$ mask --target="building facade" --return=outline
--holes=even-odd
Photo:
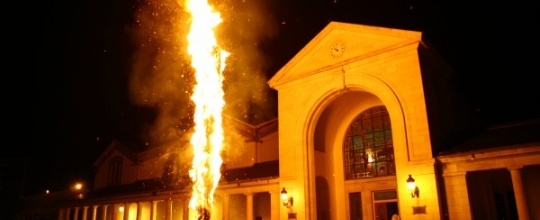
[[[536,186],[540,180],[540,136],[539,121],[489,128],[466,140],[452,142],[455,132],[477,126],[461,105],[448,83],[452,71],[431,47],[422,41],[422,32],[336,22],[331,22],[279,71],[269,81],[269,86],[278,92],[278,118],[259,125],[250,125],[231,119],[230,125],[235,132],[230,142],[232,146],[224,151],[224,164],[221,182],[217,189],[211,219],[245,220],[312,219],[352,219],[393,219],[396,215],[403,219],[518,219],[523,220],[540,219],[540,190]],[[95,161],[96,175],[93,190],[78,198],[56,201],[59,220],[116,219],[189,219],[193,215],[187,207],[190,195],[187,174],[190,155],[186,140],[141,152],[134,152],[116,141]],[[287,191],[287,200],[279,198],[282,191]],[[407,185],[411,180],[415,185],[410,190]]]

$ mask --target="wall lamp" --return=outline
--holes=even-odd
[[[284,186],[281,192],[281,198],[283,202],[283,205],[288,208],[292,208],[291,207],[293,204],[293,198],[288,196],[288,192],[286,190]]]
[[[411,194],[412,198],[419,197],[419,190],[417,186],[416,185],[415,180],[409,173],[409,176],[407,180],[407,184],[408,188],[411,192]]]

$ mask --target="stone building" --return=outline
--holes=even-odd
[[[259,125],[251,125],[232,119],[227,122],[235,130],[236,145],[224,153],[222,180],[215,193],[215,204],[211,212],[212,219],[246,220],[311,219],[352,219],[391,219],[396,214],[402,219],[519,219],[540,219],[540,190],[536,186],[540,180],[540,120],[535,120],[481,129],[456,96],[449,82],[452,72],[438,53],[422,40],[422,32],[336,22],[331,22],[269,80],[269,86],[278,92],[278,118]],[[96,173],[94,189],[76,199],[56,201],[58,220],[131,219],[189,219],[189,181],[183,173],[187,175],[189,156],[188,142],[180,141],[141,152],[134,152],[120,142],[115,142],[95,161]],[[282,191],[287,191],[287,200],[279,198]],[[407,182],[415,182],[410,190]]]

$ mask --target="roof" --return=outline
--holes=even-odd
[[[489,127],[473,136],[465,141],[443,152],[439,153],[439,156],[446,155],[458,154],[466,152],[497,150],[501,148],[511,148],[531,146],[536,146],[540,145],[540,118],[531,120],[502,124]]]
[[[257,125],[253,125],[233,118],[229,118],[232,120],[229,120],[234,126],[237,133],[241,135],[248,141],[257,141],[270,134],[277,132],[278,128],[278,119],[274,118],[265,122],[261,123]]]
[[[100,165],[102,163],[116,151],[121,152],[121,153],[132,161],[135,162],[137,161],[137,155],[130,149],[120,142],[115,140],[110,144],[107,148],[96,160],[93,165],[96,167]]]
[[[96,190],[89,192],[87,198],[91,199],[94,198],[101,198],[105,196],[110,196],[127,195],[137,193],[153,192],[165,190],[172,190],[185,189],[191,185],[191,181],[188,177],[184,177],[179,180],[180,181],[168,182],[160,178],[155,178],[142,180],[138,180],[130,184],[126,184],[106,187]]]
[[[191,184],[191,180],[187,175],[174,180],[168,181],[161,178],[157,178],[138,180],[130,184],[126,184],[113,186],[109,186],[89,192],[87,198],[92,199],[113,196],[127,195],[141,193],[153,192],[184,189],[188,188]],[[240,182],[253,181],[263,179],[279,178],[279,160],[260,163],[254,164],[253,166],[234,169],[224,170],[222,172],[222,181],[229,183],[234,182]]]

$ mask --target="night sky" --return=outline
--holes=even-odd
[[[106,1],[56,0],[5,6],[2,31],[4,63],[2,97],[4,120],[2,158],[20,159],[28,164],[24,194],[42,193],[46,189],[58,190],[65,189],[75,180],[91,181],[92,164],[114,138],[139,149],[179,137],[190,125],[190,105],[188,101],[192,76],[185,53],[186,15],[178,2],[167,0],[138,1],[122,0]],[[525,1],[502,1],[486,3],[425,1],[365,0],[230,0],[214,1],[225,19],[218,34],[224,48],[233,54],[228,68],[225,88],[228,93],[229,114],[240,119],[257,123],[276,116],[275,94],[265,82],[331,21],[338,21],[412,30],[423,31],[423,39],[439,51],[455,71],[453,82],[458,92],[487,125],[540,117],[540,93],[538,88],[540,27],[538,20],[539,7]]]

